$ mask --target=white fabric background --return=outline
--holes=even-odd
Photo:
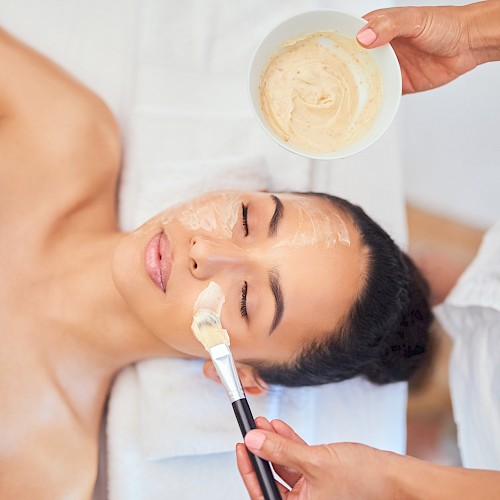
[[[482,228],[488,228],[500,218],[500,163],[499,144],[500,116],[500,61],[482,65],[447,85],[430,91],[403,97],[399,112],[400,124],[398,131],[406,197],[413,203],[428,210],[443,214]],[[461,5],[472,3],[462,0],[450,2],[446,0],[397,0],[396,5]]]

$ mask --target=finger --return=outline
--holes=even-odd
[[[282,436],[295,442],[306,445],[306,442],[287,424],[281,420],[275,419],[270,424],[273,431]],[[275,471],[292,489],[303,476],[296,470],[289,466],[273,464],[273,467]]]
[[[284,422],[280,420],[274,420],[270,422],[264,417],[258,417],[254,420],[258,429],[266,430],[272,432],[277,432],[285,437],[288,437],[292,439],[298,439],[298,442],[305,444],[305,443],[293,430],[293,429]],[[273,463],[273,467],[277,475],[288,485],[293,488],[296,483],[302,476],[302,475],[292,468]]]
[[[239,443],[236,446],[236,456],[238,469],[249,495],[252,500],[259,500],[264,498],[261,491],[259,483],[248,454],[246,448],[243,444]]]
[[[257,428],[273,432],[274,430],[271,424],[265,417],[261,416],[255,418],[255,423]]]
[[[384,14],[390,15],[394,13],[394,11],[400,10],[402,8],[400,7],[393,7],[391,8],[385,8],[374,10],[370,12],[363,16],[362,16],[365,20],[369,21],[375,17],[379,15]]]
[[[295,442],[289,439],[272,432],[261,430],[252,430],[245,435],[245,443],[248,449],[256,455],[271,462],[277,466],[284,466],[294,470],[301,474],[305,473],[311,468],[310,464],[314,458],[310,447],[302,443]]]
[[[262,500],[264,499],[257,476],[254,470],[246,446],[239,442],[236,446],[236,456],[238,469],[248,492],[250,496],[251,500]],[[286,498],[288,491],[285,486],[276,481],[279,490],[282,496]]]
[[[405,8],[382,9],[369,13],[364,17],[369,21],[357,34],[357,40],[362,46],[372,48],[381,46],[390,42],[395,38],[400,37],[416,37],[422,32],[425,18],[423,9],[412,7]]]
[[[306,441],[305,441],[295,432],[293,428],[289,426],[286,422],[278,419],[273,419],[271,425],[275,432],[295,442],[302,444],[307,445]]]

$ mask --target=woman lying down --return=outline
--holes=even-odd
[[[191,332],[194,302],[212,280],[220,286],[225,297],[220,320],[229,334],[243,384],[253,395],[272,383],[290,386],[324,384],[361,375],[378,384],[408,379],[424,357],[431,315],[425,282],[406,255],[400,251],[388,235],[359,208],[345,200],[323,194],[214,192],[162,212],[132,233],[124,234],[117,228],[116,195],[121,146],[116,122],[101,100],[59,68],[5,33],[0,31],[0,135],[1,271],[1,386],[0,497],[5,498],[90,498],[97,475],[98,439],[104,404],[115,374],[128,364],[153,357],[208,358],[207,353]],[[216,379],[212,365],[207,361],[204,374]]]

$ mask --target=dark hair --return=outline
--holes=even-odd
[[[299,195],[314,196],[327,200],[345,213],[359,230],[362,247],[366,250],[367,262],[363,286],[347,315],[336,329],[325,338],[312,340],[291,362],[279,365],[260,362],[251,362],[266,382],[290,387],[316,385],[345,380],[360,375],[377,384],[408,380],[415,372],[426,356],[429,339],[429,330],[433,317],[429,301],[429,286],[412,261],[396,244],[387,233],[358,206],[338,197],[321,193],[295,193]]]

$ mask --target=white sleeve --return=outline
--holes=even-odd
[[[500,470],[500,220],[485,236],[477,256],[462,276],[444,303],[436,308],[436,315],[453,339],[453,346],[450,363],[450,386],[454,415],[458,430],[458,441],[463,465],[467,467]]]

